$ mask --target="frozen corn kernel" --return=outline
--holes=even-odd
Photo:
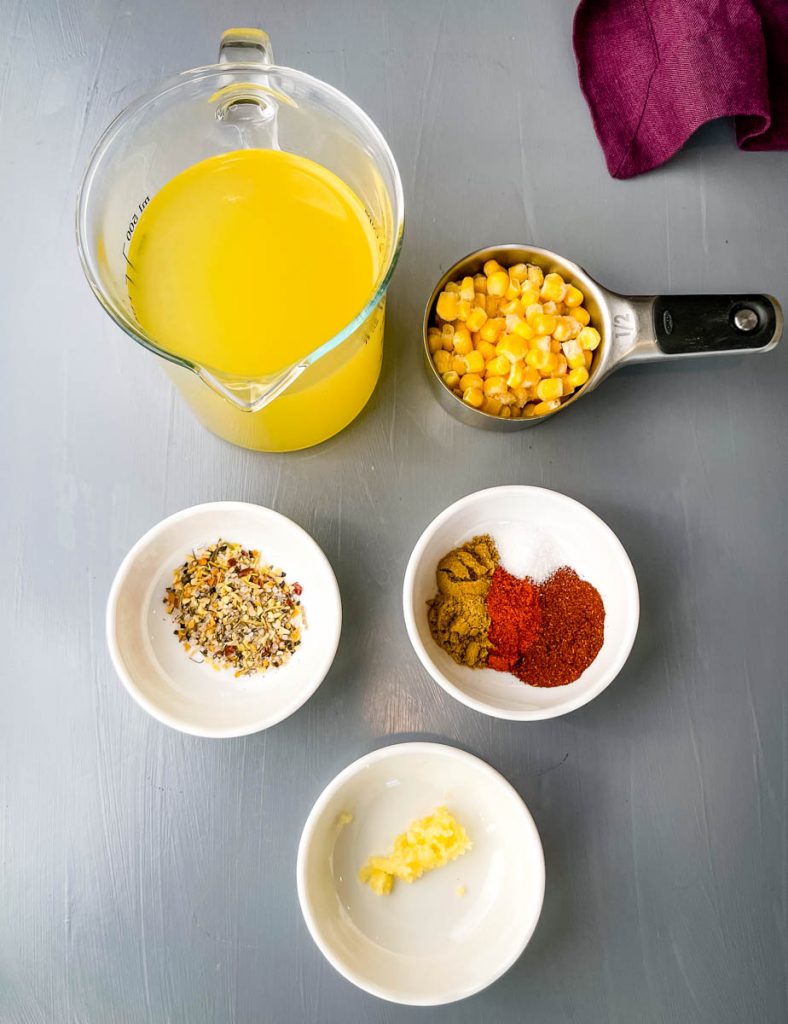
[[[480,273],[473,276],[473,282],[475,293],[481,293],[486,294],[487,286],[487,280],[486,275]]]
[[[436,328],[430,328],[428,331],[428,344],[431,354],[433,354],[442,348],[442,336],[440,331]]]
[[[524,340],[516,335],[506,335],[498,343],[495,350],[497,355],[506,357],[512,363],[524,359],[527,349]]]
[[[513,387],[512,390],[517,402],[518,407],[522,410],[531,396],[531,388],[524,386]]]
[[[536,405],[533,412],[533,416],[542,416],[554,411],[560,407],[560,399],[552,399],[554,400],[543,401]]]
[[[486,312],[486,303],[487,297],[485,293],[475,292],[473,301],[472,302],[472,308],[480,308]]]
[[[439,296],[437,301],[436,310],[439,317],[446,321],[451,321],[456,320],[458,303],[459,301],[457,292],[444,290]]]
[[[442,375],[443,382],[450,388],[453,389],[459,384],[460,376],[456,371],[450,370]]]
[[[469,300],[460,299],[457,305],[457,319],[461,321],[465,321],[473,308]]]
[[[542,401],[549,401],[561,397],[563,393],[563,386],[561,381],[557,379],[548,378],[543,380],[537,385],[536,390],[537,397]]]
[[[507,380],[508,387],[516,391],[518,388],[522,388],[525,384],[525,376],[526,366],[522,359],[511,364]]]
[[[520,286],[518,282],[510,277],[508,285],[504,293],[504,297],[508,302],[517,299],[520,293]]]
[[[554,339],[562,343],[571,337],[571,326],[567,321],[569,318],[562,316],[559,319],[552,333]]]
[[[505,319],[496,317],[487,320],[480,330],[482,340],[490,342],[497,342],[505,327]]]
[[[481,375],[473,373],[466,373],[460,377],[459,384],[460,389],[464,392],[470,388],[477,388],[481,389],[483,386],[483,380]]]
[[[474,298],[475,293],[474,280],[470,275],[463,278],[460,287],[460,300],[471,302]]]
[[[601,340],[599,332],[594,328],[589,326],[582,329],[579,334],[577,339],[579,343],[584,350],[593,351],[597,348]]]
[[[497,315],[500,309],[501,299],[499,296],[488,294],[486,301],[486,309],[488,316],[493,317]]]
[[[586,350],[583,351],[585,367],[590,370],[592,364],[593,358],[593,352]]]
[[[582,305],[584,298],[582,291],[568,283],[563,300],[568,307],[574,307]]]
[[[433,361],[436,368],[439,373],[442,374],[450,370],[451,356],[449,353],[442,349],[437,351],[433,357]]]
[[[492,415],[498,415],[502,407],[502,403],[497,398],[489,397],[485,397],[482,407],[482,411]]]
[[[488,276],[488,295],[500,297],[504,295],[509,285],[509,276],[505,271],[499,270]]]
[[[544,313],[540,315],[538,314],[533,317],[531,324],[538,335],[551,335],[557,326],[557,316]]]
[[[501,408],[499,415],[502,418],[507,419],[511,418],[512,410],[510,406],[506,405]]]
[[[500,264],[496,260],[492,259],[485,262],[483,266],[483,271],[487,278],[494,274],[503,270]]]
[[[553,301],[542,302],[544,314],[556,315],[558,311],[559,307],[557,303]]]
[[[467,368],[467,362],[466,364],[467,356],[455,354],[451,358],[450,365],[450,369],[461,375],[465,373]]]
[[[468,388],[463,394],[462,398],[465,403],[475,408],[479,408],[483,404],[484,398],[484,394],[480,388]]]
[[[526,309],[529,305],[535,304],[539,302],[539,287],[529,285],[521,289],[520,300]]]
[[[568,379],[574,388],[583,386],[589,378],[589,372],[584,366],[573,369],[568,375]]]
[[[583,307],[577,307],[573,309],[572,316],[583,326],[587,326],[590,322],[590,313]]]
[[[550,342],[550,349],[554,354],[559,355],[561,351],[561,343],[555,339],[551,337]]]
[[[535,336],[535,330],[524,320],[520,320],[520,322],[514,326],[514,333],[519,337],[527,341]]]
[[[486,364],[485,373],[487,377],[506,377],[509,373],[511,364],[506,356],[498,355],[492,359]]]
[[[460,288],[460,284],[457,282],[450,282],[446,285],[444,290],[450,293],[454,293],[459,295]]]
[[[577,340],[571,340],[562,344],[562,352],[567,361],[568,367],[571,369],[585,365],[585,362],[582,348]]]
[[[485,361],[482,355],[478,350],[474,350],[464,357],[465,361],[465,366],[466,372],[480,374],[484,371]]]
[[[497,347],[493,343],[480,340],[476,346],[477,350],[481,353],[485,361],[485,363],[494,358],[497,354]]]
[[[454,353],[461,355],[468,355],[473,349],[473,342],[470,333],[464,328],[455,332],[453,343]]]
[[[566,358],[563,354],[558,354],[558,365],[556,371],[556,376],[563,376],[567,374],[568,370],[568,364]]]
[[[544,274],[540,267],[533,265],[528,265],[528,280],[530,285],[538,290],[542,286],[544,279]]]
[[[518,263],[509,268],[509,273],[510,277],[519,282],[526,280],[528,275],[528,266],[524,263]]]
[[[545,276],[540,292],[540,298],[544,300],[563,301],[566,288],[563,278],[558,273],[550,273]]]
[[[543,315],[544,312],[543,307],[540,303],[535,303],[525,307],[525,317],[527,322],[533,327],[535,317]]]
[[[563,398],[573,393],[575,389],[575,385],[571,381],[568,375],[566,375],[560,378],[562,382],[563,388]]]
[[[466,320],[466,326],[470,332],[478,332],[484,325],[488,318],[486,311],[478,306],[471,310]]]
[[[506,317],[514,315],[521,319],[524,315],[524,308],[519,300],[513,299],[501,305],[500,312]]]
[[[529,349],[545,352],[550,352],[552,349],[552,338],[548,335],[536,335],[530,339],[528,343]]]
[[[492,376],[485,379],[483,388],[485,396],[490,397],[496,397],[500,399],[508,390],[506,381],[503,377],[497,376]]]

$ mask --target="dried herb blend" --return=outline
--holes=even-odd
[[[300,598],[302,589],[299,583],[287,583],[283,570],[261,564],[259,551],[245,549],[239,544],[220,539],[215,544],[193,551],[184,563],[174,571],[172,585],[167,588],[163,603],[176,624],[175,634],[193,658],[206,660],[218,668],[234,668],[236,678],[284,665],[300,643],[303,620]]]

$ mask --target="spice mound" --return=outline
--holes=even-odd
[[[371,856],[358,873],[359,882],[367,884],[377,896],[390,894],[395,878],[410,884],[426,872],[442,867],[471,849],[472,844],[464,828],[456,820],[446,807],[438,807],[434,813],[411,823],[407,830],[395,838],[391,854],[384,856]]]
[[[303,620],[300,598],[302,589],[299,583],[288,583],[282,570],[261,563],[259,551],[245,549],[239,544],[219,539],[216,543],[193,551],[184,563],[174,571],[172,585],[167,588],[163,601],[177,628],[173,631],[193,660],[210,662],[215,668],[233,668],[237,677],[283,666],[300,643]]]
[[[485,534],[450,552],[439,562],[436,574],[438,593],[427,605],[432,638],[459,663],[474,668],[488,668],[513,674],[528,685],[547,687],[565,685],[578,679],[596,658],[604,641],[605,608],[598,591],[568,566],[557,567],[542,583],[510,574],[500,563],[496,542]]]
[[[489,636],[490,621],[486,601],[499,556],[495,543],[489,535],[479,535],[445,555],[438,564],[436,574],[438,593],[429,603],[428,617],[431,633],[436,642],[459,664],[475,667],[485,665],[491,642]]]

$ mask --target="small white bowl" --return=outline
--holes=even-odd
[[[203,737],[235,737],[257,732],[278,723],[294,712],[312,695],[327,674],[335,655],[341,630],[341,603],[337,583],[329,562],[315,541],[300,527],[281,514],[257,505],[238,502],[217,502],[190,507],[159,522],[136,543],[118,569],[108,599],[106,625],[108,646],[115,669],[132,697],[154,718],[180,731]],[[285,665],[263,673],[235,678],[232,670],[215,671],[210,665],[193,662],[173,634],[174,624],[161,603],[174,571],[194,549],[222,538],[261,551],[261,559],[282,569],[290,581],[302,584],[305,625],[301,643]]]
[[[602,692],[621,670],[634,643],[639,617],[639,595],[634,571],[624,548],[609,527],[584,505],[562,494],[538,487],[513,485],[488,489],[464,497],[443,511],[423,532],[410,557],[404,580],[403,603],[406,626],[413,647],[426,670],[449,694],[473,709],[495,717],[516,721],[539,720],[560,716],[582,706]],[[436,594],[436,566],[444,554],[476,535],[488,533],[497,541],[503,566],[518,576],[530,575],[544,558],[540,546],[550,547],[554,563],[567,565],[598,589],[605,607],[605,641],[595,660],[575,682],[557,687],[536,687],[522,683],[512,675],[488,669],[472,669],[458,664],[431,638],[426,603]]]
[[[312,938],[333,967],[355,985],[380,998],[409,1005],[437,1005],[462,999],[490,985],[518,959],[534,931],[542,907],[545,878],[543,852],[536,826],[522,799],[499,773],[476,757],[454,747],[422,742],[391,745],[362,757],[339,774],[320,795],[305,824],[298,851],[297,882],[301,908]],[[445,804],[467,831],[473,848],[443,868],[428,873],[411,885],[395,881],[391,894],[378,897],[356,877],[369,855],[388,853],[394,838],[414,820],[429,814]],[[342,825],[342,814],[352,814],[351,823]]]

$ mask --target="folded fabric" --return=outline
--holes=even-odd
[[[788,149],[788,0],[581,0],[575,15],[573,38],[580,82],[611,176],[625,179],[658,166],[674,155],[703,123],[719,117],[735,116],[738,146],[747,150]]]

